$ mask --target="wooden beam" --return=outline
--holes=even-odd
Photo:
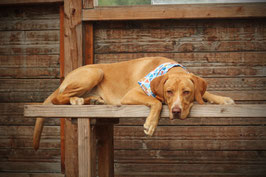
[[[62,83],[64,79],[64,5],[60,5],[60,82]],[[65,120],[66,119],[62,118],[60,120],[60,135],[61,143],[60,141],[61,149],[61,173],[65,174],[65,130],[64,132],[65,124]]]
[[[84,118],[88,117],[99,118],[117,118],[140,117],[147,117],[150,111],[148,107],[139,105],[124,105],[120,106],[104,105],[84,105],[82,106],[72,105],[25,105],[24,114],[25,117],[75,117]],[[241,104],[239,105],[194,105],[191,110],[189,117],[266,117],[266,104]],[[169,115],[168,106],[164,105],[162,110],[161,117],[168,117]]]
[[[81,66],[82,66],[83,61],[82,42],[82,23],[81,18],[82,0],[65,0],[64,3],[64,16],[65,14],[64,23],[64,54],[65,58],[64,63],[64,74],[65,76],[71,71]]]
[[[93,9],[83,9],[83,14],[82,21],[91,21],[114,20],[145,20],[168,19],[195,19],[218,18],[241,18],[266,17],[266,3],[253,3],[251,4],[215,4],[179,5],[161,5],[157,6],[153,5],[149,6],[124,6],[95,8]]]
[[[86,8],[94,8],[94,0],[83,0],[83,6],[84,10]]]
[[[70,72],[75,69],[81,66],[83,62],[82,31],[82,23],[81,19],[82,15],[81,11],[82,7],[82,0],[64,0],[64,77]],[[79,176],[78,159],[78,148],[77,143],[78,145],[77,121],[74,119],[65,119],[65,173],[67,177],[75,177]]]
[[[86,65],[95,63],[94,62],[94,52],[93,48],[94,50],[93,42],[94,38],[93,37],[93,24],[91,23],[85,23],[84,26],[83,35],[84,33],[84,50],[83,48],[84,54],[84,64]]]
[[[8,5],[23,4],[31,4],[46,3],[62,3],[65,1],[63,0],[1,0],[0,3],[0,5]]]
[[[92,131],[92,129],[90,129],[91,125],[91,119],[78,119],[78,151],[79,171],[79,177],[96,177],[96,165],[95,167],[96,161],[96,144],[95,131]]]
[[[114,147],[113,143],[114,133],[114,123],[117,122],[117,119],[109,119],[109,121],[105,119],[98,119],[96,125],[96,135],[98,142],[98,147],[97,145],[98,153],[98,176],[103,177],[113,177],[114,175]]]

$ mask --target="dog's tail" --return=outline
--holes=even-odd
[[[38,150],[40,142],[41,134],[43,129],[44,119],[45,118],[37,118],[35,124],[33,139],[33,148],[36,150]],[[58,89],[52,93],[43,103],[45,105],[47,105],[52,104],[52,100],[58,93]]]

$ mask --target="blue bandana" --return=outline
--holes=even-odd
[[[185,69],[186,69],[185,67],[177,63],[163,63],[154,70],[150,72],[150,73],[140,80],[139,79],[138,83],[146,94],[149,96],[151,96],[156,97],[156,96],[152,91],[150,85],[151,81],[155,78],[159,76],[161,76],[167,73],[171,68],[176,67],[181,67]]]

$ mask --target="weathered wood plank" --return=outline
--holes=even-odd
[[[46,3],[62,3],[65,1],[61,0],[2,0],[0,3],[0,5],[10,5],[25,4],[31,4]]]
[[[48,173],[59,173],[60,171],[60,163],[54,163],[48,162],[50,163],[44,162],[0,162],[0,171],[3,172],[13,172],[21,173],[26,171],[29,173],[35,173],[39,172]]]
[[[57,30],[47,31],[49,30],[42,31],[38,30],[40,31],[0,31],[0,45],[45,45],[54,44],[58,43],[59,39],[59,31]]]
[[[24,102],[42,102],[53,92],[47,91],[48,92],[44,91],[35,91],[30,92],[0,92],[0,102],[6,103],[11,102],[19,103]]]
[[[120,42],[129,43],[133,42],[130,40],[136,40],[141,42],[150,41],[156,42],[158,43],[163,41],[178,42],[193,42],[216,41],[228,41],[226,42],[235,41],[261,41],[265,40],[265,37],[263,29],[265,27],[265,23],[263,21],[260,25],[258,24],[253,24],[256,26],[248,27],[240,26],[236,27],[226,26],[221,26],[217,23],[216,26],[208,27],[178,26],[172,26],[167,28],[163,27],[159,28],[153,28],[151,22],[147,22],[147,27],[145,28],[141,26],[134,27],[130,29],[125,27],[125,28],[104,29],[106,28],[96,25],[96,29],[95,34],[98,41],[114,42],[115,43]]]
[[[39,30],[59,30],[59,20],[57,19],[44,19],[40,20],[36,19],[28,19],[26,20],[1,20],[0,22],[0,30],[3,31],[21,31],[28,30],[32,31]],[[1,19],[1,16],[0,18]]]
[[[1,6],[0,9],[0,15],[1,21],[4,20],[15,20],[30,19],[34,20],[35,19],[47,19],[45,20],[59,19],[59,4],[52,4],[54,5],[48,4],[43,4],[40,6],[41,5],[37,5],[15,6]]]
[[[159,125],[170,126],[177,125],[181,126],[184,125],[188,126],[191,125],[196,126],[194,125],[202,126],[211,125],[209,126],[220,125],[224,125],[222,126],[231,125],[236,126],[245,125],[243,126],[252,125],[262,125],[266,124],[266,119],[264,118],[210,118],[212,117],[208,118],[200,117],[202,118],[190,118],[185,120],[187,121],[184,121],[177,119],[170,121],[166,118],[167,119],[161,119],[159,123],[161,124]],[[25,118],[23,114],[24,112],[24,105],[27,103],[0,103],[0,114],[1,118],[0,121],[0,125],[20,125],[20,126],[24,125],[25,126],[34,125],[35,119],[36,118]],[[146,118],[129,118],[125,119],[120,119],[120,121],[119,125],[123,126],[134,125],[139,126],[143,126],[144,123]],[[48,119],[45,123],[46,126],[58,126],[59,124],[59,120],[57,119]]]
[[[135,163],[134,164],[130,163],[118,163],[116,165],[117,171],[117,175],[126,175],[139,176],[143,175],[152,176],[162,175],[186,176],[188,175],[189,177],[202,175],[203,176],[217,176],[225,174],[229,176],[240,175],[244,176],[248,175],[255,176],[263,176],[266,172],[264,165],[248,165],[228,164],[224,164],[220,165],[214,164],[204,164],[206,165],[198,164],[154,164],[156,163],[151,164]]]
[[[246,31],[247,31],[253,28],[258,28],[258,32],[262,32],[264,28],[265,24],[265,22],[264,18],[256,18],[256,20],[252,19],[244,19],[240,18],[238,19],[217,19],[213,20],[205,19],[197,19],[175,20],[156,20],[140,21],[136,20],[132,21],[100,21],[94,22],[95,28],[98,29],[106,29],[110,30],[117,29],[121,29],[123,30],[128,29],[132,30],[133,29],[141,29],[139,28],[146,30],[151,28],[154,29],[160,29],[183,28],[191,28],[191,27],[208,30],[210,27],[211,29],[215,28],[220,29],[218,28],[227,29],[226,32],[234,32],[239,30],[234,30],[234,28],[242,28]],[[223,34],[226,35],[228,34]],[[231,34],[234,35],[236,34]]]
[[[253,150],[265,150],[266,144],[266,140],[211,140],[192,140],[194,141],[188,140],[172,140],[170,141],[166,139],[162,140],[159,139],[155,141],[151,139],[143,140],[119,140],[119,139],[114,142],[114,148],[117,149],[124,149],[131,150],[129,149],[160,150],[158,149],[163,150],[169,151],[174,150],[207,150],[205,151],[220,150],[227,151],[227,150],[231,151],[235,150],[239,151],[246,150],[246,151]]]
[[[50,105],[26,105],[24,115],[27,117],[86,117],[101,118],[108,117],[112,118],[135,117],[144,117],[148,116],[149,112],[149,108],[144,106],[138,105],[129,105],[131,106],[124,105],[120,106],[104,105],[86,105],[81,106],[71,105],[72,106],[64,105],[56,105],[58,106]],[[266,106],[262,104],[255,104],[253,105],[230,105],[226,106],[218,105],[206,105],[202,106],[198,105],[193,106],[190,113],[189,117],[266,117],[265,111]],[[168,109],[165,105],[161,114],[161,117],[168,117],[169,115]]]
[[[123,7],[107,8],[85,9],[83,11],[83,15],[82,20],[85,21],[113,20],[144,20],[167,19],[189,19],[216,18],[237,18],[260,17],[265,17],[265,6],[256,4],[208,4],[200,5],[190,5],[152,6],[135,6]]]
[[[5,162],[60,162],[60,150],[58,149],[41,149],[37,151],[35,151],[31,148],[16,148],[18,149],[12,148],[1,148],[0,151],[0,161]]]
[[[65,177],[65,175],[60,173],[2,173],[1,172],[0,177]]]
[[[266,49],[265,45],[266,43],[265,41],[208,41],[190,42],[192,41],[185,42],[181,42],[173,40],[169,41],[164,40],[158,41],[147,40],[143,41],[137,39],[130,42],[121,42],[118,38],[117,40],[107,41],[100,41],[96,40],[97,42],[95,45],[95,53],[124,53],[128,52],[133,53],[143,53],[147,52],[151,53],[155,53],[159,51],[162,52],[206,52],[210,51],[227,52],[237,52],[244,51],[242,52],[253,51],[265,51]]]
[[[3,148],[11,148],[9,149],[16,148],[28,148],[32,149],[32,134],[31,136],[24,139],[24,138],[17,139],[15,138],[4,139],[0,139],[0,147]],[[43,149],[47,149],[47,150],[51,149],[55,149],[59,150],[60,148],[60,142],[59,135],[57,139],[42,139],[40,145],[42,150]]]
[[[0,137],[3,138],[8,139],[6,138],[24,139],[30,138],[31,139],[32,134],[33,136],[33,131],[34,127],[30,126],[0,126]],[[59,126],[45,126],[43,130],[43,139],[57,139],[60,137],[59,134],[59,130],[60,130]]]
[[[60,83],[59,79],[0,79],[0,84],[1,82],[0,88],[0,92],[38,92],[36,91],[43,92],[51,92],[55,90],[60,84]]]
[[[59,68],[30,68],[24,67],[26,68],[18,67],[16,68],[7,68],[9,69],[4,68],[0,68],[0,78],[37,78],[46,78],[55,79],[59,79]]]
[[[134,59],[138,58],[147,57],[161,56],[163,57],[170,58],[182,64],[187,67],[192,67],[221,66],[243,66],[247,65],[252,66],[258,66],[266,64],[266,52],[263,51],[259,52],[245,52],[241,51],[237,52],[219,52],[212,51],[208,52],[204,52],[196,53],[198,52],[188,53],[164,53],[160,52],[152,53],[118,53],[112,54],[108,53],[104,54],[95,54],[95,63],[111,63],[125,61]]]
[[[200,151],[178,150],[167,151],[159,150],[142,150],[134,149],[136,150],[130,149],[132,150],[115,150],[115,158],[116,156],[115,162],[118,163],[176,163],[182,163],[197,164],[201,163],[216,164],[228,164],[232,163],[237,164],[261,164],[265,163],[266,159],[266,151],[208,151]]]
[[[0,54],[3,55],[23,55],[21,54],[28,55],[58,55],[59,53],[59,42],[57,43],[42,45],[10,45],[0,46]]]
[[[217,125],[222,126],[249,126],[247,125],[254,126],[262,125],[266,124],[266,119],[264,118],[253,118],[255,117],[249,118],[235,118],[237,117],[231,118],[213,118],[209,117],[209,118],[202,117],[200,118],[189,118],[184,121],[179,119],[175,119],[171,121],[168,121],[170,120],[166,118],[164,119],[160,119],[159,125],[168,126],[184,126],[182,125],[189,126],[213,126]],[[124,126],[143,126],[144,123],[146,118],[128,118],[126,119],[120,119],[119,125]]]
[[[55,68],[59,67],[59,55],[0,55],[0,64],[1,68],[11,68],[24,66],[25,67],[37,67],[35,68],[44,67]]]
[[[266,140],[266,130],[263,125],[259,126],[186,126],[177,125],[173,126],[158,126],[153,136],[153,137],[148,138],[155,141],[159,139],[176,140],[226,140]],[[139,140],[143,139],[146,140],[147,138],[144,133],[142,126],[116,126],[114,135],[116,140],[132,140],[136,139]]]

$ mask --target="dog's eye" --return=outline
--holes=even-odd
[[[189,95],[190,93],[190,91],[183,91],[183,95]]]
[[[167,93],[169,95],[173,95],[173,91],[172,90],[168,90]]]

